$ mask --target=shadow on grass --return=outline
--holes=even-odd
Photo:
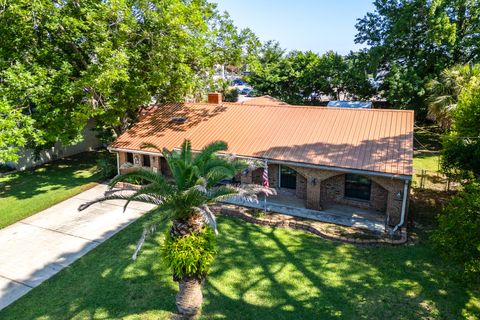
[[[330,319],[334,318],[349,319],[357,318],[374,319],[431,319],[453,319],[464,318],[464,309],[473,314],[480,315],[480,309],[468,306],[472,292],[461,278],[461,268],[444,264],[426,241],[414,246],[390,247],[359,247],[322,240],[301,232],[269,229],[234,221],[222,226],[222,232],[228,234],[221,242],[222,250],[206,287],[207,299],[204,308],[204,317],[209,318],[246,319]],[[480,294],[477,290],[474,294],[478,298]]]
[[[452,319],[465,318],[464,311],[479,315],[480,309],[467,306],[472,294],[478,299],[480,293],[471,289],[460,278],[460,267],[446,265],[425,241],[412,246],[390,247],[360,247],[327,241],[299,231],[261,227],[230,218],[220,217],[219,222],[219,240],[220,252],[203,290],[205,298],[202,319],[397,319]],[[60,319],[76,318],[81,319],[170,319],[175,309],[176,284],[159,259],[158,246],[161,237],[148,242],[136,262],[129,259],[143,224],[139,221],[52,278],[0,313],[0,319],[33,319],[37,318]]]
[[[39,318],[56,319],[119,319],[129,315],[144,314],[153,309],[158,316],[168,316],[175,307],[175,301],[176,287],[169,272],[159,265],[158,252],[158,242],[154,240],[147,242],[138,260],[134,262],[131,257],[136,241],[141,233],[142,223],[138,221],[132,225],[58,273],[0,312],[0,319],[35,319]],[[57,261],[61,261],[67,256],[61,256]],[[40,275],[42,270],[36,270]]]
[[[99,176],[96,172],[95,164],[98,153],[94,152],[85,152],[80,154],[42,165],[36,168],[7,175],[0,180],[0,198],[12,197],[18,199],[27,199],[39,194],[45,193],[49,191],[62,189],[67,190],[91,182],[99,180]],[[88,171],[87,175],[80,171]]]

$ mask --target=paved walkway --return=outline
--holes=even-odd
[[[352,227],[370,230],[374,232],[383,233],[385,232],[385,224],[384,219],[381,215],[368,213],[366,210],[352,208],[345,206],[336,206],[320,211],[308,209],[303,207],[303,200],[297,199],[290,204],[281,203],[277,200],[267,200],[267,211],[274,212],[297,217],[315,220],[328,223]],[[223,201],[230,204],[259,209],[265,209],[265,204],[262,199],[258,203],[248,202],[236,199],[228,199]]]
[[[153,207],[148,204],[131,202],[127,210],[123,212],[124,201],[110,201],[93,205],[81,213],[77,211],[79,205],[89,200],[102,196],[107,187],[103,185],[99,185],[91,189],[51,207],[35,215],[18,222],[0,231],[0,309],[4,308],[97,246],[138,218],[145,212]]]

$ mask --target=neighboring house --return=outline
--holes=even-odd
[[[208,103],[173,103],[161,105],[141,117],[137,123],[123,134],[110,146],[110,151],[118,153],[119,172],[123,173],[138,167],[147,167],[169,176],[169,169],[165,160],[156,149],[141,149],[142,143],[151,143],[161,148],[173,149],[180,147],[184,139],[190,139],[194,150],[199,150],[213,141],[222,140],[228,143],[230,153],[246,159],[267,160],[270,186],[278,189],[279,195],[271,199],[272,203],[282,203],[288,212],[297,212],[347,214],[349,219],[364,218],[383,223],[388,226],[397,228],[404,223],[408,205],[409,183],[412,177],[413,137],[414,113],[409,110],[357,109],[280,105],[262,105],[222,103],[220,95],[210,94]],[[246,171],[236,177],[241,183],[262,183],[262,168],[251,171]]]
[[[93,128],[94,128],[94,124],[93,120],[90,120],[83,130],[82,137],[82,141],[74,144],[65,146],[60,142],[55,143],[53,147],[43,150],[36,157],[33,150],[26,148],[23,149],[18,153],[20,158],[15,162],[6,162],[7,165],[18,170],[23,170],[53,161],[54,160],[70,156],[87,151],[91,151],[100,147],[102,142],[97,138]]]

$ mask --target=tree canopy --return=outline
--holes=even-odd
[[[460,93],[458,97],[458,101],[456,108],[453,112],[453,126],[452,131],[444,137],[443,145],[444,147],[442,161],[443,169],[448,173],[461,173],[463,177],[467,177],[471,175],[477,179],[480,179],[480,162],[477,160],[480,159],[480,76],[472,76]]]
[[[360,19],[356,26],[358,31],[355,42],[369,45],[371,56],[376,58],[377,68],[383,75],[382,88],[387,99],[394,107],[416,109],[420,115],[426,115],[427,109],[427,101],[425,93],[425,85],[445,69],[457,63],[465,63],[478,60],[480,51],[478,37],[480,30],[480,6],[477,0],[375,0],[375,11],[367,14],[364,18]]]
[[[2,36],[0,47],[0,93],[4,100],[2,111],[23,130],[36,134],[39,139],[33,140],[26,135],[19,139],[15,134],[1,146],[2,153],[14,151],[18,147],[30,144],[39,147],[51,145],[57,141],[67,144],[81,140],[81,132],[89,119],[94,118],[99,126],[121,133],[136,119],[139,107],[152,102],[181,101],[188,97],[197,98],[209,85],[214,63],[238,63],[246,52],[254,51],[256,37],[248,30],[238,30],[228,17],[217,12],[216,7],[205,0],[184,1],[180,0],[124,0],[106,1],[94,0],[80,1],[20,0],[6,2],[0,6],[0,32]],[[238,48],[238,43],[249,39],[248,46]],[[16,159],[13,153],[9,158],[0,157],[0,161]]]
[[[371,68],[367,51],[353,52],[346,56],[340,55],[332,51],[320,55],[310,51],[294,51],[286,53],[277,42],[270,41],[265,43],[260,50],[258,60],[251,65],[252,73],[249,77],[249,81],[259,92],[276,97],[289,103],[300,104],[316,103],[320,96],[325,95],[339,99],[346,95],[353,98],[370,98],[375,91],[369,79]]]

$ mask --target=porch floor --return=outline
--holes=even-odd
[[[271,196],[267,198],[266,207],[268,211],[319,221],[329,223],[346,226],[365,229],[375,232],[385,233],[385,216],[377,211],[362,209],[344,205],[330,205],[323,210],[319,211],[305,208],[304,200],[298,198],[293,194],[282,190],[275,196]],[[265,209],[265,203],[260,195],[258,203],[239,200],[237,199],[230,199],[223,201],[227,203],[252,208],[261,209]]]

